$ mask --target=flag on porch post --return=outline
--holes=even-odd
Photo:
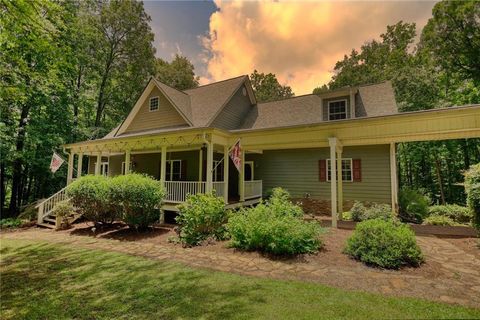
[[[61,158],[55,151],[52,156],[51,162],[50,165],[50,170],[54,173],[57,171],[64,162],[63,158]]]
[[[238,140],[231,149],[229,153],[229,155],[238,171],[242,170],[241,169],[242,162],[241,158],[241,154],[242,150],[241,149],[240,140]]]

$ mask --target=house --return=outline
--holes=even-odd
[[[164,209],[175,210],[177,204],[185,201],[186,195],[213,191],[222,196],[229,207],[255,204],[271,188],[279,186],[286,188],[294,198],[307,198],[328,201],[334,226],[339,212],[343,212],[345,203],[350,203],[354,200],[388,203],[395,209],[397,205],[396,143],[400,142],[480,137],[480,105],[402,113],[398,112],[391,83],[387,82],[370,85],[343,88],[315,95],[311,94],[265,103],[257,103],[248,76],[242,76],[183,91],[176,90],[152,78],[127,117],[122,123],[103,138],[64,145],[69,154],[68,167],[68,183],[73,179],[74,161],[76,157],[77,177],[81,175],[83,162],[88,160],[88,173],[112,176],[132,172],[146,173],[162,181],[168,193]],[[239,172],[228,157],[229,148],[237,142],[241,143],[243,164]],[[47,214],[48,209],[42,209],[41,218]]]

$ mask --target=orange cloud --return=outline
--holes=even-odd
[[[376,38],[386,30],[386,26],[402,20],[409,22],[416,22],[418,27],[422,28],[431,15],[432,2],[250,2],[230,1],[226,2],[216,1],[219,10],[210,16],[209,36],[201,39],[208,54],[206,61],[208,74],[201,78],[201,82],[206,83],[244,74],[250,74],[255,68],[261,72],[271,72],[276,74],[281,83],[290,85],[297,95],[311,92],[316,86],[326,83],[330,80],[335,63],[354,48],[358,48],[366,41]]]

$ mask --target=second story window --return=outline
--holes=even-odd
[[[346,119],[347,117],[347,100],[337,100],[335,101],[329,101],[328,104],[328,119],[331,120],[335,120]]]
[[[157,97],[154,97],[150,98],[149,110],[152,111],[157,111],[159,107],[159,98]]]

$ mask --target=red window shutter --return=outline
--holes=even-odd
[[[187,179],[187,162],[186,160],[182,160],[181,163],[181,179],[179,180],[183,181],[186,181]]]
[[[319,181],[324,182],[327,180],[327,168],[326,161],[324,158],[323,160],[319,160],[318,165],[319,163]]]
[[[352,161],[353,169],[352,167],[353,175],[353,181],[356,182],[360,182],[362,181],[361,166],[361,160],[359,159],[353,159]]]

